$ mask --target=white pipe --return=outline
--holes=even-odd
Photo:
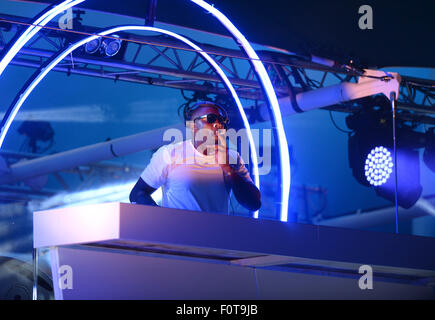
[[[170,141],[163,141],[164,133],[167,129],[178,129],[183,132],[184,125],[180,124],[175,126],[165,127],[145,132],[87,146],[23,162],[21,162],[11,165],[7,174],[0,175],[0,184],[7,184],[25,180],[55,172],[79,166],[123,156],[145,150],[157,148]]]
[[[176,126],[166,127],[129,136],[113,140],[79,148],[56,154],[14,164],[9,168],[8,172],[0,176],[0,184],[6,184],[29,179],[54,172],[101,161],[115,158],[115,155],[122,156],[149,149],[157,148],[164,144],[163,137],[163,133],[170,128],[174,128],[183,129],[183,124]],[[368,78],[363,78],[357,83],[345,83],[315,90],[299,94],[296,97],[300,108],[305,111],[330,105],[379,93],[388,93],[392,91],[398,92],[399,88],[400,78],[399,74],[393,74],[394,78],[386,82],[378,79]],[[296,112],[293,109],[289,98],[283,98],[280,103],[282,114],[287,116]],[[385,72],[367,70],[367,75],[385,76]],[[264,118],[270,114],[265,106],[263,116]]]
[[[388,80],[384,80],[367,77],[360,77],[358,83],[353,83],[347,82],[297,94],[295,98],[299,108],[303,111],[307,111],[320,108],[353,100],[382,93],[388,98],[390,98],[390,93],[395,92],[397,98],[399,95],[399,90],[401,78],[399,74],[395,73],[387,73],[383,71],[371,70],[365,70],[365,75],[370,76],[383,77],[392,76],[393,78]],[[279,99],[282,116],[289,116],[297,112],[292,104],[290,97],[284,97]],[[267,106],[264,105],[260,107],[260,116],[265,121],[270,120]]]

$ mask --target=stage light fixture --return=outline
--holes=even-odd
[[[52,146],[54,142],[54,131],[50,123],[46,121],[25,121],[18,127],[18,133],[28,138],[27,148],[28,146],[30,153],[39,153],[44,152]],[[51,143],[43,148],[37,144],[40,142],[48,142]]]
[[[393,162],[390,151],[386,148],[382,146],[378,146],[371,150],[366,159],[365,166],[365,175],[369,183],[374,186],[379,186],[386,183],[390,176],[392,172]]]
[[[365,186],[374,188],[376,194],[395,203],[395,170],[394,155],[392,143],[387,143],[379,136],[383,146],[379,146],[379,141],[368,139],[362,135],[357,133],[349,138],[349,163],[353,175],[358,182]],[[411,208],[420,197],[422,192],[422,187],[420,183],[420,174],[419,151],[411,148],[398,145],[397,154],[398,205],[404,208]]]
[[[111,38],[106,38],[102,41],[100,49],[101,50],[101,54],[106,56],[109,57],[115,56],[120,50],[122,45],[122,40],[116,35],[112,35]],[[117,39],[112,39],[115,38]]]
[[[99,37],[92,40],[85,44],[83,47],[84,52],[88,54],[97,54],[103,57],[112,57],[115,59],[122,59],[122,54],[120,54],[121,50],[125,54],[126,47],[126,43],[123,42],[118,35],[110,35],[110,37]],[[76,42],[75,40],[70,43]]]
[[[395,171],[397,169],[397,195],[398,205],[407,209],[414,205],[421,195],[422,191],[420,180],[420,172],[419,153],[417,149],[423,147],[422,140],[422,133],[414,131],[403,123],[399,123],[396,132],[397,168],[394,158],[391,112],[386,109],[367,106],[361,112],[350,115],[346,118],[347,125],[352,130],[348,142],[348,149],[349,165],[356,180],[362,185],[374,188],[377,195],[395,203],[396,182]]]
[[[85,44],[85,52],[89,54],[93,54],[99,50],[101,45],[102,41],[101,37],[99,37]]]

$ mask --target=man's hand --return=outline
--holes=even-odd
[[[217,145],[215,145],[215,161],[226,171],[232,169],[229,165],[229,152],[228,147],[226,141],[225,129],[219,129],[217,132],[218,142],[217,140]]]
[[[220,129],[218,132],[218,142],[215,146],[215,159],[222,169],[227,180],[230,184],[235,196],[239,203],[249,210],[254,211],[258,210],[261,206],[261,195],[257,187],[251,182],[242,177],[230,166],[229,159],[229,150],[226,141],[225,129]]]

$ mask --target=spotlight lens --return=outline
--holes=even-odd
[[[391,154],[384,146],[379,146],[371,150],[366,159],[365,171],[365,175],[369,183],[374,186],[379,186],[386,183],[390,176],[392,171],[393,164]]]
[[[101,42],[101,38],[98,38],[86,43],[85,47],[85,51],[90,54],[92,54],[96,52],[100,48]]]
[[[121,43],[123,42],[119,39],[104,39],[103,43],[103,47],[104,53],[106,56],[111,57],[117,54],[121,48]],[[114,35],[111,37],[119,38],[119,36],[115,35]]]
[[[117,41],[113,41],[111,42],[110,42],[106,49],[106,53],[108,56],[112,56],[116,54],[119,51],[120,47],[120,43]]]

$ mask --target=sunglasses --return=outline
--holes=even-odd
[[[207,121],[207,123],[212,124],[216,122],[217,120],[220,124],[227,125],[229,121],[229,120],[221,115],[215,114],[208,114],[192,119],[195,121],[199,119],[206,119]]]

